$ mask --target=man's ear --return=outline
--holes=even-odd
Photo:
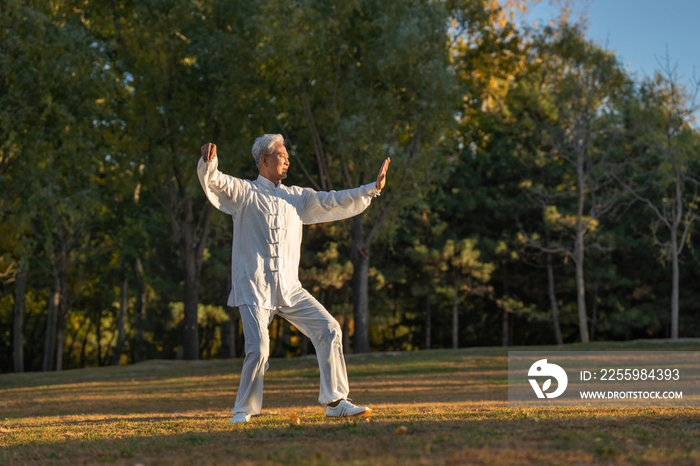
[[[261,160],[262,161],[264,166],[267,166],[267,159],[266,155],[262,155]]]

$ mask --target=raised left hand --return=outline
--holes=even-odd
[[[217,156],[216,145],[212,143],[208,143],[204,145],[200,148],[202,159],[203,157],[204,162],[209,163]]]
[[[386,173],[388,169],[390,162],[390,157],[387,157],[384,161],[379,171],[377,178],[376,184],[375,184],[377,191],[381,191],[385,185],[386,179]]]

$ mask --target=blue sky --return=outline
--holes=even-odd
[[[652,75],[659,66],[657,59],[664,60],[667,47],[672,64],[676,63],[680,82],[688,83],[693,76],[693,69],[700,79],[700,0],[609,0],[579,1],[574,4],[574,16],[585,9],[588,20],[588,37],[602,45],[607,44],[607,48],[615,51],[622,64],[639,77],[645,74]],[[551,4],[549,0],[543,0],[537,4],[529,6],[529,10],[523,19],[527,22],[537,21],[542,24],[557,16],[557,8]]]

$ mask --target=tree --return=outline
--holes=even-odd
[[[614,175],[617,181],[636,200],[642,203],[654,213],[657,220],[652,226],[654,241],[662,250],[662,261],[670,258],[672,266],[671,322],[671,338],[679,339],[679,318],[680,282],[679,259],[685,247],[694,223],[700,214],[698,210],[700,179],[696,176],[700,159],[697,154],[698,133],[692,126],[695,112],[700,108],[697,98],[700,87],[700,82],[696,82],[690,91],[679,84],[675,71],[667,57],[665,70],[643,82],[628,114],[628,122],[636,136],[631,148],[630,158],[626,162],[628,169],[624,176]],[[665,226],[668,233],[668,241],[660,240],[657,234],[659,224]]]
[[[68,296],[70,279],[68,269],[76,259],[75,249],[85,244],[92,211],[99,198],[92,183],[97,169],[96,159],[100,154],[94,145],[95,125],[103,116],[96,104],[96,98],[114,83],[107,70],[102,68],[100,52],[89,46],[92,41],[77,17],[63,15],[64,11],[39,3],[2,2],[3,57],[9,66],[3,66],[0,97],[3,109],[0,119],[3,143],[0,149],[0,172],[3,176],[3,200],[0,212],[9,221],[18,236],[14,251],[20,256],[29,255],[39,244],[43,255],[36,263],[46,269],[52,277],[53,295],[49,301],[44,368],[51,369],[55,357],[57,369],[61,370],[66,315],[71,302]],[[15,328],[18,345],[21,340],[21,326]],[[17,307],[17,319],[23,315]]]
[[[516,314],[511,304],[518,285],[512,285],[524,276],[520,270],[522,262],[509,245],[514,242],[516,221],[530,210],[521,185],[530,168],[523,162],[523,154],[534,138],[531,122],[523,112],[522,89],[520,83],[528,78],[529,58],[533,53],[533,46],[526,33],[513,22],[514,10],[526,10],[527,2],[508,1],[504,2],[457,2],[453,10],[453,44],[454,68],[463,93],[462,106],[457,116],[461,122],[455,136],[461,154],[451,168],[451,175],[432,207],[458,236],[478,236],[486,261],[499,263],[490,282],[499,298],[483,300],[481,311],[491,319],[496,317],[496,309],[501,311],[501,343],[511,341],[514,333],[510,323]]]
[[[556,206],[551,212],[557,222],[570,224],[574,241],[571,246],[561,244],[544,247],[531,241],[531,245],[549,253],[564,253],[570,256],[575,265],[577,301],[580,338],[583,343],[589,341],[585,293],[584,264],[585,238],[587,233],[596,229],[602,218],[615,212],[620,203],[619,196],[611,186],[612,176],[610,171],[622,137],[617,120],[616,104],[628,89],[629,82],[613,54],[583,39],[583,33],[579,27],[563,22],[556,28],[546,27],[535,43],[538,51],[537,60],[543,61],[537,72],[538,81],[532,86],[539,91],[539,113],[536,117],[549,147],[548,156],[560,164],[567,163],[572,172],[560,187],[563,192],[576,192],[571,214],[560,214]],[[598,242],[587,247],[603,247]]]
[[[16,279],[16,287],[14,308],[13,317],[13,342],[14,364],[15,372],[24,372],[24,350],[23,331],[24,309],[24,303],[28,269],[28,260],[25,255],[21,260],[21,264]]]
[[[197,3],[179,1],[156,5],[117,1],[90,11],[94,18],[91,28],[98,36],[114,38],[108,44],[114,56],[111,64],[124,78],[132,92],[120,110],[121,117],[131,130],[121,147],[136,167],[143,165],[142,192],[156,198],[169,219],[172,237],[179,251],[184,281],[183,347],[185,359],[199,359],[199,346],[197,311],[199,296],[199,284],[206,246],[211,230],[213,207],[202,197],[195,171],[198,149],[204,140],[217,140],[222,153],[231,152],[248,143],[246,98],[249,56],[255,36],[247,22],[257,4],[217,2],[212,1]],[[226,132],[226,128],[239,128],[239,132]]]
[[[370,248],[383,228],[438,178],[443,166],[441,153],[448,149],[441,140],[452,119],[454,83],[446,65],[449,59],[447,44],[447,12],[440,3],[403,1],[387,3],[375,0],[364,0],[339,4],[271,2],[266,12],[270,18],[261,57],[262,64],[257,65],[261,82],[269,83],[266,95],[260,101],[292,146],[291,154],[311,185],[317,189],[353,188],[371,181],[385,156],[392,156],[389,184],[382,193],[381,206],[350,219],[354,328],[353,347],[355,352],[369,352],[368,274],[370,269]],[[311,160],[301,157],[301,153],[313,153]]]
[[[470,294],[482,295],[493,290],[483,284],[488,282],[495,267],[492,263],[484,263],[479,260],[481,253],[475,247],[477,243],[477,239],[465,239],[457,241],[448,238],[441,247],[434,249],[429,248],[425,245],[415,242],[412,256],[429,275],[433,286],[436,292],[446,297],[451,301],[452,311],[452,347],[455,349],[459,347],[459,306],[461,301]]]

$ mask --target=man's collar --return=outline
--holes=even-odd
[[[280,187],[282,185],[281,182],[276,186],[273,182],[261,175],[259,175],[256,181],[263,185],[263,186],[271,189],[275,189]]]

